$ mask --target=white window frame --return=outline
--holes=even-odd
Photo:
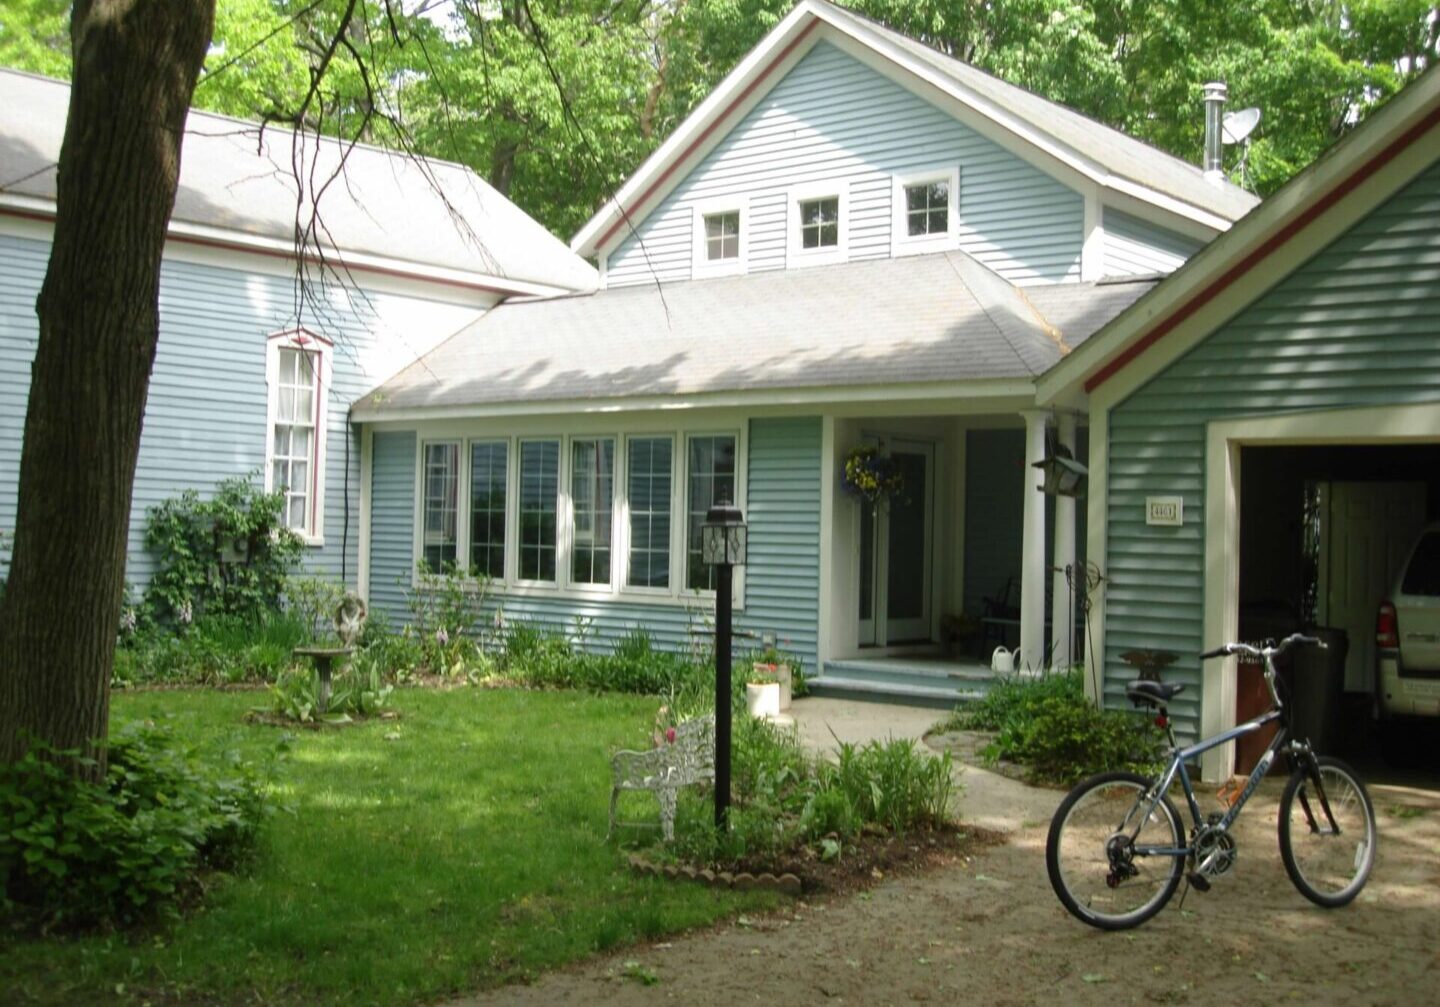
[[[748,490],[748,415],[656,422],[656,416],[597,419],[593,430],[583,417],[549,418],[523,423],[499,421],[434,421],[417,425],[414,481],[413,532],[410,585],[419,585],[418,564],[424,553],[424,463],[427,444],[459,443],[456,561],[469,571],[471,532],[471,445],[480,442],[507,444],[505,577],[490,578],[489,590],[503,605],[503,598],[544,597],[580,601],[684,606],[715,597],[713,590],[693,590],[685,586],[689,496],[688,447],[691,437],[728,436],[736,438],[736,504],[745,508]],[[632,439],[664,437],[672,444],[672,472],[670,502],[669,587],[629,586],[630,517],[628,491],[629,452]],[[571,577],[573,518],[569,463],[572,440],[612,439],[615,444],[615,467],[612,506],[611,576],[609,585],[574,583]],[[519,580],[519,462],[521,441],[543,441],[562,443],[557,540],[557,582]],[[745,567],[738,567],[734,579],[736,610],[744,610]]]
[[[699,278],[739,275],[748,272],[748,244],[750,217],[748,199],[741,197],[726,197],[698,202],[693,206],[693,244],[692,277]],[[725,213],[737,213],[739,218],[738,253],[737,258],[711,261],[707,257],[705,217]]]
[[[787,269],[846,262],[849,258],[848,241],[849,219],[849,184],[843,181],[837,180],[791,187],[787,194]],[[802,203],[829,198],[837,199],[837,246],[808,249],[803,248],[800,208]]]
[[[275,431],[279,399],[279,362],[281,349],[301,350],[318,356],[314,394],[315,410],[310,463],[311,492],[309,496],[307,520],[304,529],[293,529],[308,547],[324,547],[324,527],[326,468],[329,413],[328,394],[332,386],[334,346],[332,340],[304,328],[295,328],[270,334],[267,338],[266,349],[267,416],[265,436],[264,488],[267,493],[274,492]]]
[[[562,504],[561,536],[564,546],[565,565],[560,580],[562,588],[570,592],[592,596],[607,596],[615,592],[621,561],[619,553],[621,504],[623,493],[620,483],[623,473],[621,467],[624,438],[612,432],[567,434],[564,439],[561,488]],[[613,446],[612,459],[610,514],[611,527],[610,544],[610,577],[608,583],[581,582],[574,580],[573,555],[576,538],[574,518],[573,469],[572,461],[573,445],[576,441],[596,442],[610,440]]]
[[[898,256],[949,250],[959,247],[959,214],[961,173],[958,164],[925,170],[894,175],[892,183],[891,255]],[[950,195],[947,216],[947,227],[944,233],[913,236],[908,235],[905,190],[910,187],[938,182],[948,182]]]

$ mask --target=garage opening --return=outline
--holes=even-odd
[[[1321,627],[1334,649],[1322,659],[1308,654],[1290,677],[1297,723],[1321,750],[1372,763],[1381,737],[1374,727],[1377,674],[1376,618],[1423,526],[1440,518],[1440,443],[1400,445],[1248,446],[1241,449],[1240,510],[1239,629],[1243,640],[1282,636],[1302,628]],[[1440,750],[1440,718],[1410,723],[1403,745],[1387,744],[1393,762]],[[1258,669],[1241,667],[1237,687],[1237,720],[1263,711],[1268,702]],[[1251,736],[1237,749],[1237,771],[1249,770],[1269,739]]]

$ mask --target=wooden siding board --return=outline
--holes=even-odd
[[[614,286],[688,279],[691,273],[693,207],[697,202],[728,197],[748,201],[750,270],[782,268],[787,237],[784,202],[790,186],[832,177],[849,186],[849,254],[852,259],[889,256],[892,175],[958,164],[961,169],[961,247],[1014,282],[1055,282],[1078,279],[1084,203],[1077,193],[831,45],[821,42],[815,46],[687,177],[638,224],[638,233],[623,240],[608,258],[607,283]]]
[[[143,588],[154,566],[143,545],[147,509],[190,488],[207,495],[221,479],[252,474],[262,479],[267,438],[266,336],[296,325],[294,278],[166,259],[161,268],[160,337],[152,375],[134,487],[126,577],[136,589]],[[338,288],[312,289],[301,322],[335,343],[328,413],[325,483],[324,547],[306,549],[302,565],[307,572],[354,581],[358,563],[359,440],[347,427],[347,407],[384,375],[366,373],[361,363],[380,344],[380,326],[366,292],[353,296]],[[48,242],[0,235],[0,531],[13,528],[29,370],[39,333],[33,309],[50,251]],[[8,559],[0,553],[0,577]]]
[[[1171,231],[1132,215],[1107,207],[1102,216],[1104,231],[1103,273],[1108,276],[1137,275],[1172,272],[1203,247],[1203,243]]]
[[[1118,655],[1136,647],[1161,647],[1181,654],[1166,679],[1187,683],[1186,703],[1174,709],[1182,736],[1195,737],[1202,670],[1196,656],[1203,644],[1205,440],[1209,421],[1294,411],[1440,401],[1440,292],[1435,264],[1440,263],[1440,168],[1437,164],[1277,286],[1114,408],[1110,422],[1107,566],[1106,697],[1114,706],[1124,705],[1122,684],[1134,676]],[[1148,528],[1142,520],[1145,496],[1178,494],[1185,498],[1186,525],[1179,529]]]

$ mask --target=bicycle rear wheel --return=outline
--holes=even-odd
[[[1378,832],[1372,802],[1362,781],[1348,765],[1331,757],[1317,757],[1319,777],[1335,826],[1321,804],[1309,768],[1303,765],[1293,774],[1281,798],[1278,826],[1280,851],[1285,868],[1298,890],[1316,904],[1329,908],[1344,906],[1356,897],[1365,884],[1373,866]]]
[[[1063,905],[1077,918],[1100,929],[1115,930],[1137,926],[1160,911],[1176,890],[1181,878],[1184,857],[1136,854],[1136,847],[1185,848],[1180,816],[1168,797],[1163,797],[1145,814],[1150,781],[1136,773],[1110,772],[1093,777],[1076,786],[1064,799],[1052,819],[1046,851],[1048,873],[1053,888]]]

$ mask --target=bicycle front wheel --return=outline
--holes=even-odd
[[[1329,908],[1344,906],[1356,897],[1368,879],[1375,858],[1377,827],[1372,803],[1364,784],[1348,765],[1331,757],[1317,757],[1318,777],[1326,801],[1322,804],[1310,767],[1303,766],[1293,774],[1281,798],[1278,826],[1280,851],[1287,873],[1299,891],[1316,904]]]
[[[1185,845],[1179,814],[1167,796],[1149,806],[1150,780],[1129,772],[1110,772],[1093,777],[1076,786],[1064,799],[1053,817],[1045,850],[1051,886],[1067,910],[1086,923],[1108,931],[1135,927],[1160,911],[1176,890],[1181,879],[1183,856],[1146,853],[1147,848],[1181,850]]]

